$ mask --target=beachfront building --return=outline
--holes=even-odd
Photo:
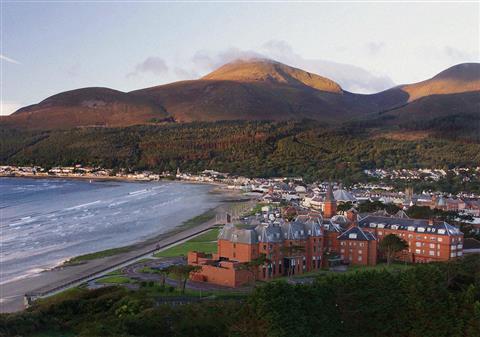
[[[202,266],[201,270],[191,275],[192,280],[214,283],[231,287],[236,287],[257,280],[267,280],[281,276],[297,275],[331,265],[332,261],[352,265],[374,266],[382,255],[378,247],[385,235],[394,234],[408,242],[408,248],[398,254],[397,259],[413,263],[424,263],[454,259],[463,255],[463,234],[458,228],[447,223],[408,218],[403,211],[391,216],[387,214],[371,214],[362,216],[353,208],[347,211],[345,215],[336,214],[336,202],[330,187],[325,197],[323,214],[301,210],[296,213],[300,214],[291,222],[284,220],[279,213],[250,218],[243,224],[226,224],[218,236],[217,253],[209,256],[199,252],[189,252],[188,257],[188,264]]]
[[[192,276],[192,280],[203,281],[233,287],[246,283],[254,279],[261,280],[268,280],[279,276],[300,274],[321,268],[323,249],[323,234],[321,218],[305,216],[299,217],[294,221],[287,222],[280,218],[273,220],[267,216],[268,221],[261,221],[257,218],[250,219],[248,224],[228,224],[220,231],[217,245],[218,249],[217,253],[208,258],[204,254],[197,252],[189,252],[188,257],[188,264],[202,266],[202,270]],[[255,266],[254,262],[260,260],[264,261],[261,265]]]

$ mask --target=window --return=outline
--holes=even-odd
[[[438,240],[438,242],[442,242],[443,240],[444,239],[440,237],[436,240]]]
[[[355,233],[350,233],[349,236],[350,239],[356,239],[357,238],[357,234]]]
[[[429,246],[432,250],[433,249],[435,248],[435,244],[429,244]]]
[[[365,246],[364,245],[363,241],[362,243],[359,243],[360,248],[361,247]]]
[[[430,257],[431,256],[435,256],[435,252],[431,250],[429,252]]]
[[[415,252],[416,254],[420,254],[421,252],[421,250],[420,249],[416,249]]]
[[[416,247],[421,247],[422,243],[420,242],[416,242]]]
[[[457,256],[456,252],[452,252],[450,255],[450,257],[456,257]]]
[[[363,254],[363,251],[362,250],[358,250],[358,254]]]
[[[380,231],[379,230],[378,235],[383,235],[383,233],[384,232]]]
[[[358,256],[358,261],[361,262],[363,258],[362,256]]]

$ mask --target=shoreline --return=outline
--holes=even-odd
[[[124,182],[136,182],[140,183],[157,182],[176,182],[196,184],[201,184],[221,186],[229,186],[226,184],[221,182],[215,181],[203,181],[166,178],[155,179],[126,177],[127,176],[99,176],[77,175],[21,175],[9,174],[11,175],[0,174],[0,178],[9,178],[32,179],[54,179],[77,180],[91,180],[97,182],[107,182],[111,181]]]
[[[75,256],[70,258],[62,263],[41,271],[38,273],[14,280],[8,281],[0,285],[1,298],[0,305],[0,312],[12,312],[23,310],[24,294],[39,291],[43,288],[51,287],[56,284],[67,284],[73,279],[78,279],[102,269],[119,263],[141,254],[147,255],[149,250],[153,250],[161,244],[165,244],[169,242],[174,242],[180,238],[188,236],[200,230],[204,230],[212,227],[218,215],[228,211],[235,204],[242,202],[248,202],[251,198],[240,198],[241,191],[219,188],[221,184],[208,184],[212,186],[212,190],[208,193],[218,193],[223,195],[216,206],[192,218],[187,220],[165,232],[149,237],[142,239],[135,243],[121,247],[114,247],[108,250],[120,249],[123,251],[109,255],[97,257],[76,263],[70,264],[66,263],[67,261],[79,257]],[[196,223],[191,226],[184,226],[190,221],[207,213],[214,211],[211,219],[200,223]],[[80,255],[81,256],[100,253],[106,250]],[[176,181],[179,183],[189,183],[186,181]]]

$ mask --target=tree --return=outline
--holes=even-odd
[[[170,271],[169,272],[169,267],[164,267],[166,268],[158,269],[155,272],[155,273],[160,274],[161,280],[161,286],[164,287],[165,287],[165,285],[166,279]]]
[[[341,202],[338,206],[337,204],[337,211],[340,212],[345,212],[352,208],[353,207],[353,203],[349,201],[348,202],[342,203]]]
[[[186,283],[190,275],[190,273],[199,271],[201,268],[201,266],[183,265],[173,265],[169,267],[168,268],[168,272],[178,279],[179,283],[179,289],[180,287],[182,293],[185,293]]]
[[[395,256],[395,254],[407,248],[408,248],[408,243],[403,239],[394,234],[389,234],[384,237],[382,241],[380,241],[379,246],[380,251],[384,254],[387,260],[387,265],[389,265]]]
[[[255,284],[258,268],[260,266],[262,266],[271,262],[270,260],[266,258],[266,254],[262,253],[256,258],[251,260],[251,261],[243,263],[239,265],[239,269],[249,271],[252,275],[254,285]]]

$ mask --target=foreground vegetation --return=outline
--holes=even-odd
[[[372,129],[354,125],[332,128],[314,121],[294,122],[233,122],[175,124],[152,126],[138,126],[126,128],[86,128],[63,131],[25,131],[0,129],[0,163],[18,165],[39,165],[46,168],[59,165],[83,164],[118,169],[165,171],[175,172],[178,167],[183,171],[197,172],[207,168],[240,175],[259,177],[283,176],[304,176],[307,180],[322,179],[332,179],[343,180],[345,184],[368,180],[362,170],[376,168],[398,168],[476,166],[480,161],[480,143],[434,138],[407,140],[390,139],[374,136]],[[476,184],[459,181],[449,181],[445,186],[466,190]]]
[[[40,302],[23,313],[0,315],[0,334],[7,336],[37,336],[41,334],[87,336],[249,336],[289,337],[294,336],[334,336],[369,337],[380,336],[433,337],[480,336],[480,256],[469,256],[461,260],[448,263],[417,265],[406,268],[378,268],[328,276],[319,276],[312,285],[292,285],[285,282],[273,282],[257,287],[251,295],[235,299],[205,300],[175,306],[167,305],[158,292],[142,288],[137,291],[130,291],[122,287],[111,287],[90,291],[82,289],[70,292],[60,297]]]

